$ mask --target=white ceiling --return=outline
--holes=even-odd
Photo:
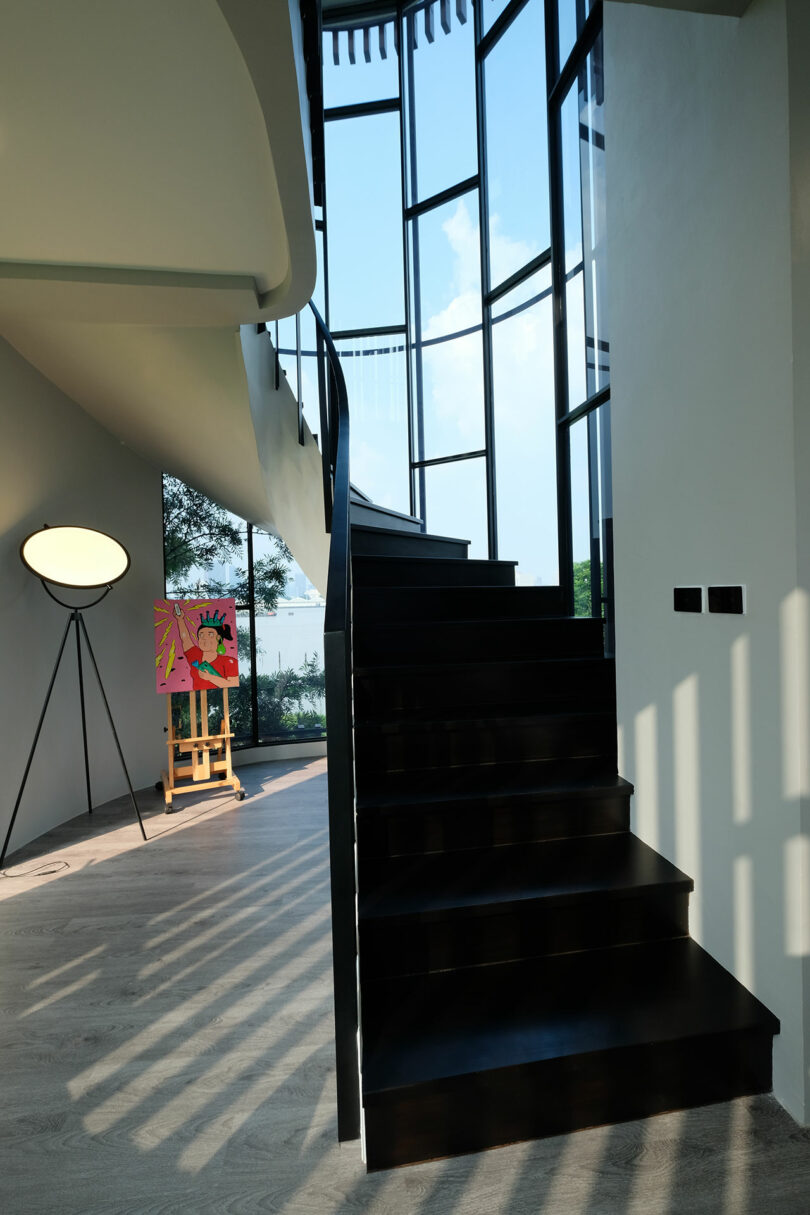
[[[3,0],[0,39],[0,334],[107,429],[150,462],[190,482],[242,517],[274,527],[254,429],[238,326],[292,314],[305,305],[314,287],[316,268],[307,133],[302,116],[300,18],[293,0]]]
[[[295,311],[310,296],[315,264],[306,164],[288,6],[284,0],[260,6],[247,0],[68,0],[4,0],[0,60],[0,317],[17,312],[54,316],[67,310],[80,319],[169,323],[234,324]],[[298,152],[298,173],[290,172],[291,149]],[[289,256],[292,235],[297,256]]]

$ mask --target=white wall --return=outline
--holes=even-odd
[[[792,260],[794,436],[794,460],[797,497],[798,587],[797,602],[801,604],[803,645],[796,659],[798,690],[796,745],[801,791],[801,825],[794,851],[795,880],[804,890],[803,901],[794,913],[794,933],[803,956],[806,1110],[810,1111],[810,766],[810,545],[810,349],[810,147],[810,79],[806,67],[810,44],[810,10],[805,0],[787,0],[790,123]]]
[[[257,334],[255,326],[244,325],[240,331],[257,450],[266,488],[268,525],[274,527],[288,545],[299,565],[313,584],[325,595],[330,537],[325,531],[322,472],[320,451],[305,421],[303,447],[298,443],[298,413],[297,402],[283,375],[279,389],[275,388],[272,346],[268,332]]]
[[[0,705],[0,768],[4,775],[0,811],[0,830],[4,839],[68,613],[49,600],[38,581],[21,565],[18,550],[23,538],[46,523],[87,525],[110,532],[129,549],[132,568],[103,603],[87,612],[86,621],[135,789],[154,783],[165,760],[164,703],[154,692],[151,602],[162,590],[162,530],[160,473],[123,447],[0,338],[0,567],[3,591],[0,601],[3,689]],[[48,828],[86,810],[75,645],[70,637],[10,844],[13,850]],[[91,672],[86,670],[91,767],[94,801],[100,803],[126,792],[125,781]]]
[[[741,21],[608,2],[605,8],[609,259],[610,265],[618,702],[622,773],[635,783],[634,826],[641,836],[694,877],[693,935],[777,1014],[783,1027],[774,1049],[774,1092],[797,1119],[808,1120],[803,960],[810,952],[804,916],[807,894],[801,803],[807,742],[799,715],[807,685],[800,682],[798,660],[807,644],[807,610],[797,573],[797,503],[794,467],[794,390],[787,61],[785,0],[756,0]],[[673,614],[672,587],[727,582],[747,584],[749,609],[745,617]],[[810,521],[810,498],[798,517]]]

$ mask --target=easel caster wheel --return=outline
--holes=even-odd
[[[242,788],[236,792],[236,797],[238,801],[243,801],[245,798],[245,792]]]

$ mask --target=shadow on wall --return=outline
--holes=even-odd
[[[716,662],[685,674],[673,663],[666,669],[672,692],[639,708],[620,730],[619,767],[635,783],[634,830],[651,846],[665,855],[695,880],[689,919],[693,936],[781,1019],[783,1032],[774,1041],[774,1089],[794,1116],[805,1121],[803,1015],[803,962],[810,975],[810,837],[802,817],[810,791],[810,709],[810,597],[796,589],[784,598],[768,650],[755,648],[743,616],[726,649],[718,645]]]

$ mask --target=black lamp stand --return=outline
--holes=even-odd
[[[82,637],[90,658],[113,735],[143,839],[147,840],[141,815],[138,807],[114,722],[84,621],[81,609],[73,609],[68,617],[53,671],[19,791],[8,827],[0,858],[0,869],[3,864],[44,721],[46,713],[66,644],[71,625],[75,626],[81,711],[83,745],[88,813],[92,813],[92,806],[86,720],[82,655]],[[43,581],[43,586],[50,596],[63,606],[70,606],[55,597]]]

